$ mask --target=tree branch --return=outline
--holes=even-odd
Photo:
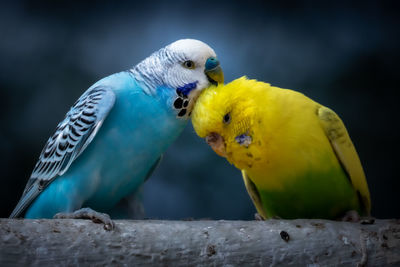
[[[102,226],[85,220],[52,220],[0,219],[0,266],[22,266],[33,265],[38,266],[79,265],[143,265],[188,266],[230,265],[243,266],[288,265],[296,266],[301,265],[384,266],[400,266],[400,220],[378,220],[372,225],[321,220],[279,220],[257,221],[155,221],[151,220],[131,221],[116,221],[116,229],[110,232],[103,230]]]

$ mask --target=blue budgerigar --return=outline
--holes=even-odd
[[[130,70],[114,74],[100,80],[90,87],[75,103],[57,127],[53,136],[49,138],[32,173],[21,198],[10,217],[40,218],[67,217],[77,217],[90,218],[102,221],[108,229],[113,227],[112,222],[107,215],[99,212],[108,212],[123,198],[135,192],[151,174],[167,147],[177,138],[184,128],[190,116],[193,105],[200,92],[211,84],[223,83],[223,74],[213,49],[201,41],[183,38],[157,51]]]

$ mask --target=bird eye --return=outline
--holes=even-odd
[[[193,61],[189,60],[188,60],[184,62],[183,65],[184,67],[190,69],[194,69],[195,67],[195,65]]]
[[[223,123],[225,124],[229,124],[231,120],[231,116],[230,113],[228,113],[224,115],[223,119]]]

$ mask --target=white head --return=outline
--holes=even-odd
[[[223,74],[213,49],[206,44],[198,40],[190,39],[184,39],[174,42],[154,53],[136,66],[131,70],[137,80],[143,84],[146,88],[145,89],[148,94],[156,94],[158,88],[165,87],[175,91],[173,103],[174,108],[178,110],[178,117],[186,117],[190,112],[194,102],[201,91],[210,85],[210,83],[223,83]]]

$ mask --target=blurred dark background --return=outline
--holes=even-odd
[[[0,4],[0,140],[1,156],[0,217],[7,217],[17,203],[44,144],[71,105],[92,83],[105,76],[131,67],[154,51],[178,39],[195,38],[204,41],[215,49],[222,64],[227,82],[244,75],[271,83],[277,86],[294,89],[335,110],[344,120],[364,166],[372,197],[373,215],[380,218],[400,217],[399,177],[396,173],[399,164],[398,99],[400,54],[399,49],[399,9],[382,1],[363,1],[359,4],[348,1],[329,1],[327,5],[312,1],[246,2],[186,1],[143,1],[137,2],[97,1],[49,1],[14,1]],[[242,183],[240,172],[223,159],[215,155],[205,142],[197,137],[190,123],[183,134],[166,152],[163,162],[144,186],[144,204],[148,217],[164,219],[201,218],[224,219],[252,219],[255,211]]]

